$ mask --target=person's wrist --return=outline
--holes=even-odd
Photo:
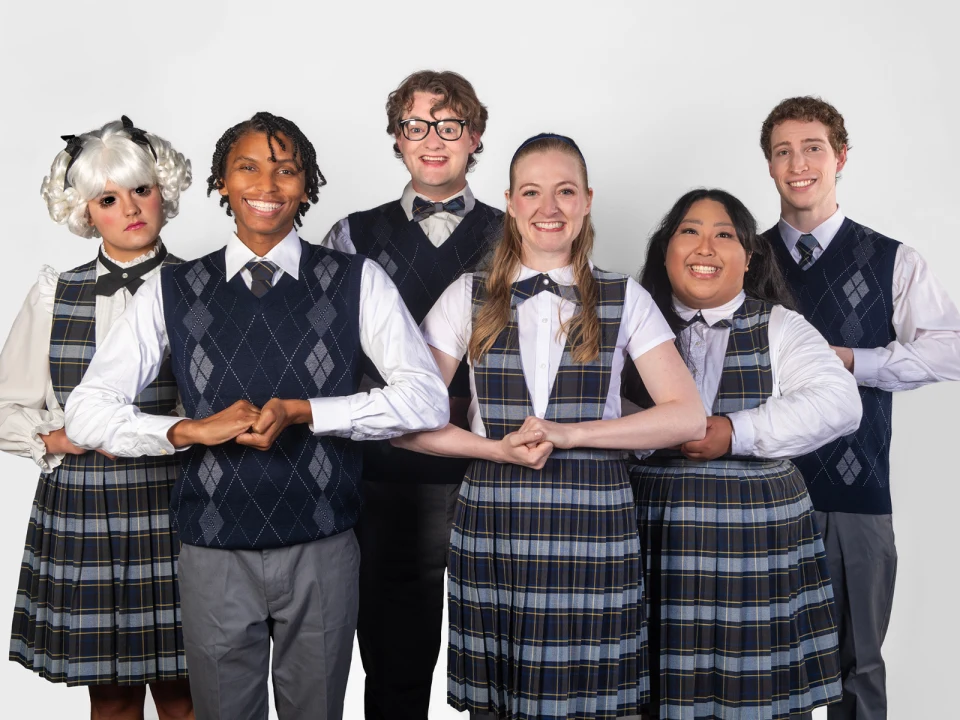
[[[509,462],[509,457],[506,448],[506,443],[509,442],[506,437],[498,441],[494,440],[491,441],[492,455],[491,460],[498,463],[505,463]]]
[[[290,420],[290,424],[311,424],[313,419],[312,406],[308,400],[297,399],[293,400],[283,400],[285,411],[287,416]]]
[[[185,418],[170,427],[167,433],[167,440],[176,448],[180,448],[188,445],[197,444],[198,440],[196,431],[202,421]]]

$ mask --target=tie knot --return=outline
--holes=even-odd
[[[444,202],[435,202],[416,195],[413,201],[412,208],[413,220],[419,222],[432,215],[439,212],[447,212],[462,217],[465,210],[465,201],[463,196],[461,195]]]
[[[262,297],[272,286],[274,276],[278,268],[276,264],[268,260],[262,260],[254,259],[245,264],[245,268],[250,272],[252,277],[251,290],[257,298]]]

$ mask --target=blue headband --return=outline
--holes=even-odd
[[[517,148],[511,161],[511,167],[516,159],[517,155],[526,147],[536,142],[544,140],[556,140],[568,145],[574,149],[586,166],[585,159],[578,146],[572,138],[563,135],[552,133],[541,133],[527,139]]]

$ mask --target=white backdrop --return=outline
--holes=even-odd
[[[0,201],[7,224],[4,260],[9,272],[0,288],[0,338],[7,330],[43,262],[63,271],[94,257],[97,241],[80,239],[49,221],[38,190],[64,134],[85,131],[122,114],[170,140],[193,161],[195,184],[183,197],[181,213],[162,234],[172,252],[189,259],[223,245],[233,224],[204,190],[214,144],[224,129],[262,109],[294,119],[314,142],[328,183],[301,234],[316,243],[342,215],[398,197],[407,176],[385,133],[385,96],[410,72],[421,68],[454,69],[472,81],[491,113],[484,151],[470,181],[478,197],[502,208],[509,156],[521,140],[539,131],[563,132],[577,139],[589,164],[598,239],[595,261],[606,269],[636,273],[650,229],[681,193],[696,185],[719,185],[743,199],[766,229],[778,218],[778,198],[758,144],[760,122],[777,101],[795,94],[820,94],[844,112],[853,147],[838,193],[845,214],[916,247],[931,262],[955,300],[960,301],[960,258],[955,217],[960,189],[956,133],[960,56],[953,31],[959,12],[925,0],[892,4],[845,1],[779,4],[766,2],[465,2],[347,3],[160,2],[148,4],[58,1],[5,4],[0,32],[5,170],[0,176]],[[959,632],[952,611],[957,587],[955,530],[960,502],[952,412],[960,402],[960,386],[945,385],[896,396],[892,460],[894,507],[901,568],[886,651],[891,718],[946,717]],[[0,459],[0,632],[8,626],[37,469],[25,460],[3,455]],[[12,663],[0,663],[0,717],[87,718],[86,691],[51,685]],[[347,699],[346,717],[362,716],[362,673],[356,656]],[[446,667],[440,658],[432,717],[458,717],[443,704]]]

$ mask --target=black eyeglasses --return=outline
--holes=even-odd
[[[438,137],[445,141],[455,141],[460,139],[467,121],[460,119],[445,119],[431,122],[420,119],[410,119],[399,122],[401,130],[406,140],[419,141],[427,137],[432,126]]]

